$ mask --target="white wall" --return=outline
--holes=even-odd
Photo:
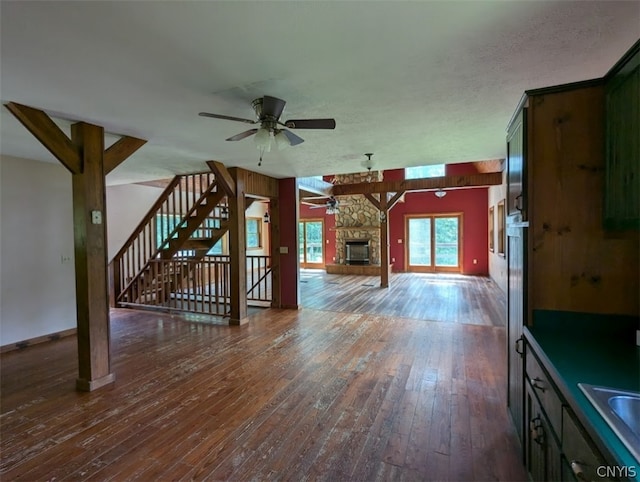
[[[0,155],[0,345],[6,345],[76,327],[75,279],[71,175],[62,165],[8,157]]]
[[[261,220],[262,232],[261,230],[262,237],[261,248],[247,250],[247,256],[266,256],[270,255],[270,237],[269,233],[270,229],[270,224],[262,222],[265,213],[268,211],[268,203],[256,201],[249,208],[245,213],[245,218],[258,218]]]
[[[507,293],[507,267],[506,256],[497,254],[497,248],[494,252],[489,252],[489,275],[504,292]],[[489,201],[489,207],[494,207],[495,227],[496,238],[495,242],[496,249],[497,247],[497,204],[504,199],[506,204],[506,169],[503,173],[503,181],[500,186],[490,186],[488,195]],[[505,253],[507,241],[505,238]]]
[[[108,247],[108,261],[110,262],[154,203],[162,193],[164,189],[145,185],[133,184],[110,186],[106,188]]]

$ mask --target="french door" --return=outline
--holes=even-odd
[[[407,271],[422,272],[461,272],[461,236],[462,214],[444,214],[442,215],[410,215],[405,218],[406,245],[405,262]]]
[[[312,220],[304,220],[299,222],[299,252],[300,266],[303,268],[324,268],[324,223],[322,219]]]

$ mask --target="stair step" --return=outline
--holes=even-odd
[[[190,249],[196,250],[201,249],[210,249],[215,244],[215,240],[210,238],[192,238],[185,241],[181,247],[181,249],[189,250]]]

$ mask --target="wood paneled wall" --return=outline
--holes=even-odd
[[[639,315],[639,247],[637,231],[613,235],[604,231],[602,220],[605,163],[604,154],[604,87],[599,84],[558,92],[532,95],[529,100],[529,200],[530,239],[529,276],[531,309],[541,309],[631,315]]]
[[[278,197],[278,180],[274,178],[255,172],[246,170],[241,168],[229,168],[230,172],[236,172],[239,179],[242,179],[244,184],[245,194],[265,197],[273,199]]]

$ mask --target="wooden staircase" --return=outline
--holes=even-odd
[[[228,211],[226,194],[220,187],[213,173],[208,172],[192,175],[176,176],[169,184],[110,264],[112,272],[113,301],[116,306],[150,306],[163,307],[175,293],[188,293],[204,287],[195,285],[207,283],[207,290],[213,285],[202,274],[202,268],[199,264],[228,230]],[[214,257],[215,271],[224,270],[224,260]],[[221,293],[223,298],[228,295]]]

